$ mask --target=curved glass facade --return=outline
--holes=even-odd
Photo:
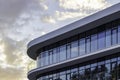
[[[41,49],[40,50],[39,55],[37,59],[38,67],[41,67],[49,65],[56,63],[57,63],[73,58],[81,56],[87,54],[89,54],[96,51],[110,47],[115,45],[120,44],[120,19],[113,21],[103,25],[99,26],[98,26],[94,29],[79,34],[66,39],[56,43],[52,44]]]
[[[49,72],[41,77],[38,78],[38,80],[120,80],[120,53],[118,53],[116,54],[107,56],[93,60],[86,62],[73,66],[65,68],[60,70],[56,70],[49,74]]]

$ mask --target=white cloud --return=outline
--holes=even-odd
[[[107,5],[105,4],[107,4],[106,0],[59,0],[59,4],[60,2],[59,6],[65,9],[79,10],[84,9],[93,9],[97,10],[98,9],[102,9],[106,7]]]
[[[0,56],[3,58],[0,58],[0,80],[21,80],[25,79],[26,80],[26,73],[28,65],[30,60],[29,59],[26,55],[26,51],[27,43],[32,39],[38,37],[47,33],[60,27],[62,26],[60,25],[65,25],[77,19],[79,19],[92,13],[98,10],[105,8],[108,3],[104,0],[0,0]]]

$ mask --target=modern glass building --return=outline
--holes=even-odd
[[[120,80],[120,3],[117,4],[106,9],[84,18],[66,26],[36,39],[35,39],[28,44],[28,48],[27,53],[29,57],[37,61],[37,68],[34,69],[28,72],[28,76],[29,80]]]

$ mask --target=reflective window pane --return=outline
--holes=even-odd
[[[66,80],[71,80],[71,75],[72,74],[68,73],[66,75]]]
[[[98,49],[103,49],[105,46],[105,32],[102,32],[98,33]]]
[[[118,80],[120,79],[120,61],[118,61],[118,71],[117,69],[118,73],[117,71],[118,75]]]
[[[78,80],[79,76],[78,78],[78,70],[79,69],[75,68],[71,70],[71,80]]]
[[[89,36],[87,37],[86,38],[86,53],[90,53],[90,36]]]
[[[57,48],[54,48],[53,51],[53,63],[56,63],[57,61]]]
[[[64,74],[62,75],[60,75],[60,79],[58,80],[66,80],[66,75]]]
[[[53,52],[51,51],[49,51],[49,64],[52,64],[53,62]]]
[[[41,66],[44,66],[44,56],[43,52],[40,54],[41,58]]]
[[[66,45],[62,46],[60,46],[60,61],[66,60]]]
[[[67,44],[67,59],[70,59],[71,57],[71,45],[69,44]]]
[[[79,49],[80,55],[86,54],[85,53],[85,38],[81,38],[79,42]]]
[[[78,41],[75,41],[71,43],[71,58],[79,56],[78,55]]]
[[[91,35],[91,52],[93,52],[97,50],[97,34],[93,34],[95,35]]]
[[[117,78],[117,70],[116,66],[117,68],[117,63],[116,62],[112,62],[111,65],[111,72],[112,80],[116,80]]]
[[[116,29],[112,29],[112,45],[117,44],[117,29],[115,28]]]
[[[106,30],[106,47],[110,47],[111,45],[111,30],[109,29],[110,30]]]
[[[41,65],[41,56],[40,54],[37,58],[37,67],[40,67]]]
[[[120,45],[120,24],[118,27],[118,42]]]
[[[48,59],[48,55],[49,57],[48,52],[47,50],[44,54],[45,54],[45,61],[44,61],[46,66],[47,65],[48,65],[49,60]]]
[[[105,76],[106,80],[111,80],[111,67],[110,63],[108,63],[105,65],[106,69],[106,74],[105,72],[106,76],[106,78]]]

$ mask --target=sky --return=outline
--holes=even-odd
[[[29,64],[34,61],[28,57],[26,52],[27,50],[27,46],[28,42],[29,42],[35,38],[39,37],[45,34],[62,27],[75,21],[81,19],[94,13],[104,9],[115,4],[120,2],[120,0],[0,0],[0,80],[28,80],[26,75],[27,75]]]

